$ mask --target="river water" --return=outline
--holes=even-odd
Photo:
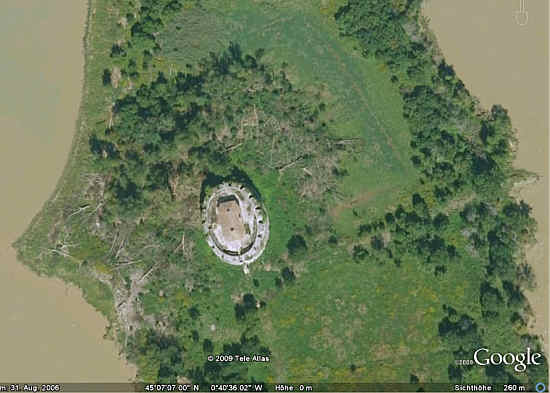
[[[103,339],[107,321],[84,301],[78,289],[67,286],[58,280],[39,277],[16,261],[15,252],[10,246],[24,230],[53,191],[67,159],[78,113],[83,75],[83,38],[87,4],[86,0],[0,0],[0,46],[2,53],[0,64],[0,170],[1,189],[0,198],[0,306],[1,313],[0,338],[2,353],[0,360],[0,381],[40,382],[117,381],[125,382],[136,373],[118,355],[118,351],[114,343]]]
[[[0,333],[3,355],[0,359],[0,381],[128,381],[136,372],[121,359],[114,343],[102,338],[107,321],[83,300],[78,290],[53,279],[40,278],[17,262],[11,244],[24,230],[52,192],[65,164],[75,126],[80,99],[83,64],[82,41],[86,10],[86,0],[0,0],[0,47],[3,51],[0,66],[0,176],[2,183],[0,198],[0,307],[2,314]],[[548,2],[544,0],[526,0],[528,23],[524,26],[517,25],[514,15],[520,0],[430,0],[425,9],[445,56],[471,91],[487,109],[494,103],[500,103],[510,110],[514,126],[518,128],[520,141],[517,165],[542,175],[539,183],[522,191],[522,195],[533,207],[533,213],[539,224],[538,245],[528,251],[528,256],[537,276],[538,288],[527,294],[537,316],[532,329],[547,340],[548,300],[548,99],[547,95],[548,83]]]
[[[537,278],[537,289],[526,293],[537,318],[530,325],[533,332],[542,336],[548,354],[548,235],[548,172],[549,168],[548,159],[548,105],[549,73],[548,52],[549,48],[548,25],[549,17],[548,0],[524,0],[524,13],[516,14],[520,9],[520,0],[427,0],[424,13],[430,20],[430,28],[435,32],[440,47],[448,63],[452,64],[470,92],[479,98],[483,107],[488,108],[493,104],[500,104],[509,110],[513,125],[518,130],[519,146],[516,166],[535,172],[541,176],[539,182],[522,190],[520,194],[533,208],[533,215],[539,224],[538,245],[527,249],[527,257],[533,268]]]

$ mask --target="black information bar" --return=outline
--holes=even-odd
[[[142,383],[0,383],[0,393],[7,392],[32,392],[36,393],[43,392],[51,393],[72,392],[76,393],[85,392],[93,393],[98,392],[183,392],[419,392],[548,392],[547,384],[542,382],[535,385],[512,384],[440,383],[411,384],[405,383],[279,383],[275,384],[255,383],[186,384]]]

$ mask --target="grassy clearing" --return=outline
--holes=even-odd
[[[453,266],[443,280],[434,280],[432,273],[419,271],[416,264],[407,261],[398,269],[391,265],[378,265],[372,262],[356,264],[339,255],[327,255],[320,260],[308,264],[308,273],[298,284],[286,287],[282,293],[274,299],[262,319],[271,321],[265,330],[265,340],[274,351],[274,358],[292,359],[290,363],[277,366],[272,380],[330,381],[335,379],[335,373],[341,372],[352,380],[385,381],[406,381],[411,372],[428,375],[435,380],[445,380],[445,367],[437,368],[439,354],[445,346],[438,339],[437,324],[444,314],[441,305],[448,304],[469,291],[476,291],[481,281],[481,268],[477,273],[462,265]],[[441,364],[446,364],[452,360],[447,352]],[[431,370],[421,370],[428,362]],[[352,364],[358,369],[353,372],[349,371]],[[433,374],[439,370],[441,375]]]
[[[212,51],[218,51],[226,47],[232,41],[239,43],[244,51],[252,53],[261,48],[265,49],[264,59],[277,64],[286,63],[288,77],[297,87],[306,89],[313,86],[324,86],[322,97],[329,109],[326,117],[334,134],[342,138],[360,138],[364,143],[364,150],[360,159],[351,159],[343,164],[348,172],[339,190],[342,195],[341,208],[334,206],[336,227],[343,234],[351,236],[356,220],[347,213],[354,207],[358,216],[381,211],[400,197],[399,192],[415,182],[416,176],[410,163],[408,128],[402,117],[402,103],[399,94],[389,81],[390,77],[382,64],[375,60],[363,58],[355,47],[354,42],[340,37],[333,19],[321,13],[336,6],[336,2],[321,2],[309,1],[297,3],[282,1],[273,3],[238,1],[225,2],[220,8],[219,2],[205,1],[200,8],[189,9],[176,18],[160,37],[166,59],[181,66],[192,64]]]

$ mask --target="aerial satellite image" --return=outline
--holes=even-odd
[[[548,392],[549,238],[549,0],[1,0],[0,147],[2,194],[0,207],[1,331],[0,392],[417,392]]]

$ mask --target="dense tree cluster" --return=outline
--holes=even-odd
[[[132,79],[137,79],[139,75],[140,69],[145,70],[149,69],[153,56],[161,50],[156,38],[158,34],[170,19],[172,17],[183,8],[185,2],[191,0],[141,0],[138,6],[131,2],[136,12],[128,12],[125,17],[129,33],[127,39],[119,41],[113,44],[110,54],[111,58],[122,61],[122,76],[128,76]]]
[[[180,341],[177,337],[160,333],[153,329],[143,327],[131,339],[129,343],[130,358],[140,366],[140,373],[143,380],[148,382],[175,383],[184,376],[190,376],[193,382],[206,384],[217,383],[241,383],[250,379],[247,374],[248,367],[246,362],[219,362],[212,360],[205,360],[202,366],[198,366],[188,369],[184,361],[184,349]],[[268,347],[262,345],[258,337],[245,332],[241,336],[240,341],[224,344],[222,353],[230,355],[268,356],[272,354]],[[212,354],[213,348],[211,340],[205,339],[203,343],[204,352]]]
[[[474,100],[456,76],[453,69],[442,60],[434,64],[430,43],[422,34],[416,20],[421,1],[411,0],[399,2],[351,0],[335,14],[344,34],[358,37],[366,54],[372,53],[386,63],[392,75],[392,81],[400,86],[404,102],[404,116],[408,121],[412,136],[411,145],[415,152],[411,159],[413,163],[421,172],[423,181],[433,184],[437,191],[437,196],[441,203],[467,186],[489,197],[504,184],[511,167],[513,156],[510,144],[513,139],[512,127],[505,108],[495,105],[489,113],[477,114]]]
[[[464,257],[473,258],[485,267],[486,273],[479,290],[480,319],[459,312],[445,305],[447,316],[439,323],[439,336],[459,359],[471,355],[472,349],[484,342],[484,334],[493,334],[512,322],[519,331],[526,326],[524,318],[526,302],[521,288],[532,280],[530,271],[518,258],[521,247],[533,237],[535,223],[529,215],[530,207],[509,197],[510,180],[515,175],[512,166],[515,140],[510,120],[505,109],[496,104],[489,112],[482,112],[449,65],[443,60],[434,60],[434,46],[418,22],[421,0],[389,1],[363,0],[349,0],[335,15],[343,33],[359,39],[365,55],[374,55],[384,62],[390,71],[392,82],[398,85],[404,102],[404,116],[411,132],[412,162],[421,174],[422,191],[413,195],[409,207],[400,205],[381,218],[361,225],[358,232],[360,241],[353,247],[352,256],[358,262],[393,260],[396,266],[400,266],[403,260],[416,261],[421,265],[431,265],[436,278],[444,276],[450,263],[463,263]],[[502,367],[488,367],[485,374],[489,381],[513,382],[517,379]],[[451,364],[448,371],[450,380],[462,380],[470,368]],[[460,208],[450,206],[469,196],[474,198]],[[461,247],[462,239],[466,239],[467,247]]]
[[[248,314],[254,314],[258,308],[265,306],[265,302],[261,302],[256,299],[253,294],[247,293],[243,295],[242,302],[235,303],[235,316],[237,320],[242,321],[246,318]]]
[[[293,88],[283,70],[275,71],[260,62],[261,50],[254,56],[242,53],[238,45],[232,44],[227,51],[217,55],[213,54],[202,62],[198,73],[179,73],[170,79],[161,73],[150,85],[142,85],[135,91],[118,100],[114,107],[114,123],[112,127],[96,131],[90,138],[91,151],[96,154],[99,165],[109,175],[108,196],[126,206],[142,206],[144,201],[151,201],[156,190],[174,187],[175,180],[181,177],[213,174],[217,176],[226,176],[236,170],[252,170],[262,173],[277,171],[287,174],[292,181],[299,182],[305,196],[313,178],[322,178],[326,183],[326,189],[317,184],[315,195],[320,195],[332,185],[325,180],[336,175],[332,174],[334,167],[322,160],[323,154],[332,153],[337,156],[346,151],[326,134],[326,125],[320,120],[318,99]],[[309,175],[299,170],[313,161],[318,172],[314,169],[308,170]]]
[[[168,383],[173,383],[177,382],[177,377],[185,374],[185,368],[183,356],[183,347],[176,337],[161,334],[153,329],[141,329],[132,337],[129,343],[129,352],[132,359],[140,368],[140,372],[144,380]]]
[[[244,381],[254,381],[248,374],[248,366],[246,362],[225,362],[207,361],[200,367],[196,367],[188,372],[194,383],[210,384],[217,383],[241,383]],[[239,341],[223,345],[223,354],[236,354],[252,356],[267,356],[271,355],[271,351],[265,346],[261,345],[259,338],[255,335],[251,335],[247,333],[243,333]]]

